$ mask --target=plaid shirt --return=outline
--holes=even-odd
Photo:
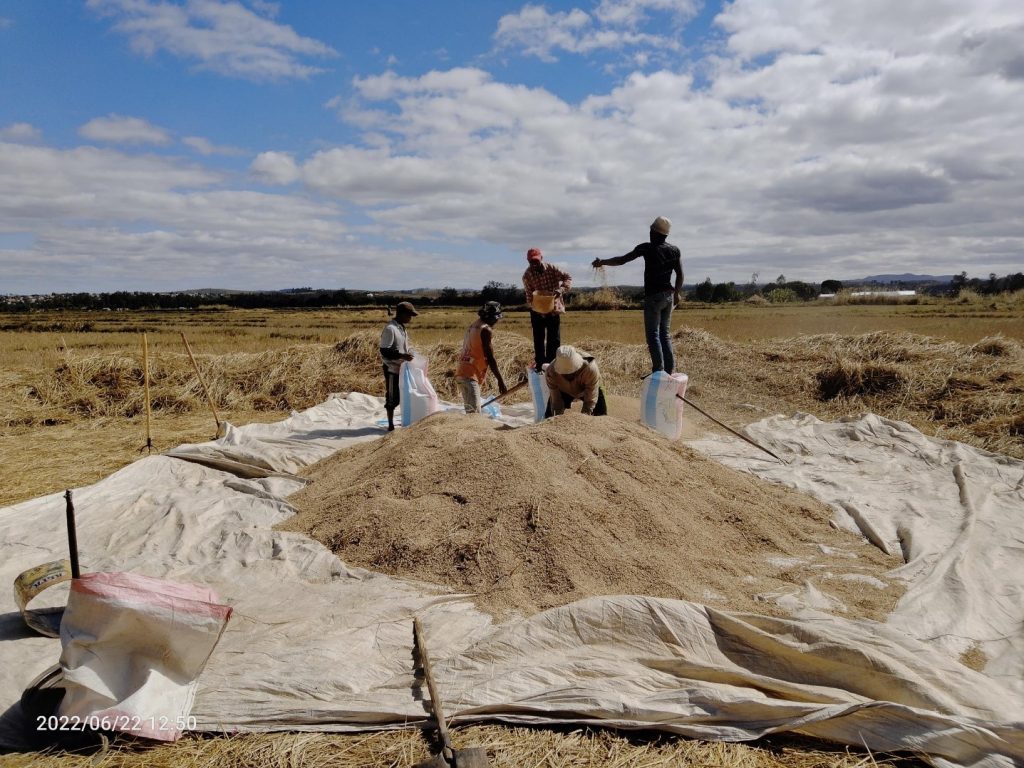
[[[533,270],[532,266],[525,271],[523,277],[523,284],[527,303],[532,307],[533,291],[560,292],[564,294],[570,290],[573,281],[569,274],[548,263],[542,263],[543,271],[537,272]],[[554,314],[560,314],[565,312],[565,307],[562,295],[555,299]]]

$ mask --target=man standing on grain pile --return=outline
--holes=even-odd
[[[595,269],[626,264],[640,257],[645,258],[644,291],[645,295],[644,314],[645,334],[652,362],[652,371],[674,372],[675,363],[670,334],[672,311],[682,298],[683,273],[679,248],[666,242],[671,226],[669,219],[660,216],[650,225],[650,241],[637,245],[629,254],[609,259],[596,259],[591,263]],[[675,276],[674,285],[671,278],[674,272]]]
[[[530,313],[535,355],[535,369],[539,374],[543,364],[553,361],[556,349],[560,346],[560,317],[565,311],[564,294],[570,290],[572,283],[571,275],[552,265],[544,262],[542,252],[537,248],[530,248],[527,253],[528,267],[522,277],[527,303],[531,309]]]
[[[564,345],[557,349],[553,362],[546,368],[544,373],[549,392],[549,409],[553,415],[559,415],[569,408],[574,400],[582,400],[582,414],[600,416],[607,415],[607,407],[603,391],[600,387],[600,374],[595,358],[583,354],[570,345]]]
[[[492,349],[493,327],[503,316],[500,303],[490,300],[478,312],[478,319],[467,329],[456,372],[456,382],[462,395],[466,413],[479,413],[481,409],[481,387],[485,381],[488,367],[494,375],[501,395],[506,393],[507,388],[497,365]]]
[[[399,375],[402,362],[414,360],[409,346],[406,326],[411,319],[419,314],[410,302],[400,302],[396,307],[395,317],[389,321],[382,331],[379,346],[382,359],[385,383],[385,407],[388,419],[388,431],[394,431],[394,412],[400,401]]]

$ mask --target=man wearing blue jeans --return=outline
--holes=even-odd
[[[638,244],[630,253],[610,259],[596,259],[591,263],[594,268],[623,265],[641,257],[645,260],[644,279],[645,303],[644,308],[645,335],[652,361],[652,370],[673,373],[675,363],[671,340],[671,316],[675,305],[681,301],[683,274],[679,248],[666,242],[672,224],[667,218],[659,216],[650,226],[650,242]]]

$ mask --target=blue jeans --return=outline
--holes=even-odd
[[[645,298],[644,313],[645,334],[652,362],[652,371],[658,371],[663,370],[668,373],[672,373],[674,369],[674,356],[670,336],[674,293],[669,291],[651,295]]]

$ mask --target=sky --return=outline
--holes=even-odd
[[[622,255],[646,239],[651,220],[662,215],[674,222],[669,240],[681,248],[687,282],[849,279],[883,273],[998,275],[1024,270],[1024,4],[1017,0],[734,0],[612,0],[521,3],[490,0],[301,0],[0,0],[0,294],[130,290],[479,287],[490,281],[518,283],[531,246],[571,273],[579,286],[596,285],[591,260]],[[642,266],[609,267],[609,283],[639,284]]]

